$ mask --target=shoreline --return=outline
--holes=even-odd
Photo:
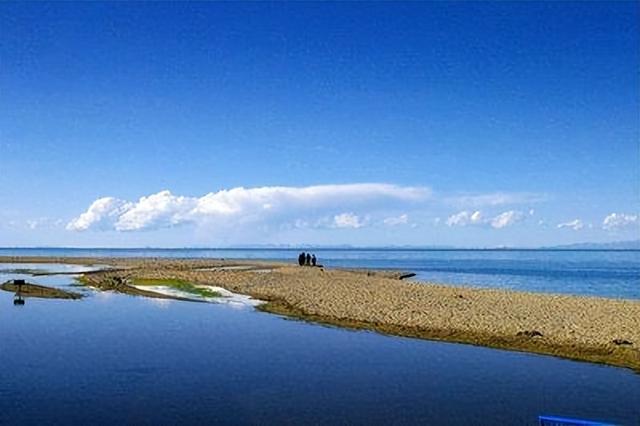
[[[88,272],[82,274],[84,284],[104,289],[109,282],[124,285],[133,278],[188,280],[198,285],[216,286],[266,302],[255,308],[262,311],[311,322],[352,329],[369,330],[391,335],[459,343],[547,355],[630,368],[640,373],[640,300],[613,299],[455,286],[400,280],[402,272],[359,269],[331,269],[294,266],[290,263],[250,260],[135,258],[10,257],[0,256],[0,263],[52,263],[108,265],[115,269]]]

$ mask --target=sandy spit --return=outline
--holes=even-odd
[[[91,264],[109,264],[115,270],[87,273],[84,278],[89,285],[100,287],[100,282],[126,282],[132,278],[178,278],[205,285],[213,285],[269,302],[260,306],[262,310],[316,322],[410,337],[458,342],[552,355],[631,368],[640,372],[640,301],[550,294],[538,294],[503,290],[460,287],[402,281],[398,272],[376,272],[364,270],[331,270],[323,268],[299,267],[284,263],[229,260],[189,259],[141,259],[0,257],[0,262],[33,262]],[[229,266],[243,266],[247,268],[226,268]]]

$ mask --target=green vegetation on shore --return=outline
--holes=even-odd
[[[193,283],[178,279],[171,279],[139,278],[133,278],[133,285],[146,286],[164,286],[173,288],[177,290],[207,298],[216,297],[221,297],[222,295],[218,292],[205,288],[195,286]]]

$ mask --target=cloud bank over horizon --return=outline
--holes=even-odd
[[[427,186],[416,187],[379,183],[358,183],[350,184],[297,187],[280,186],[249,188],[240,187],[209,193],[201,197],[177,196],[166,190],[143,197],[134,202],[108,197],[99,198],[92,203],[87,210],[69,222],[65,229],[72,231],[102,230],[137,231],[167,228],[185,224],[209,225],[237,223],[259,222],[268,218],[283,219],[304,215],[332,214],[332,226],[340,228],[361,228],[367,221],[349,210],[360,208],[375,211],[394,203],[403,206],[428,200],[432,192]]]
[[[111,196],[98,198],[84,211],[66,223],[54,218],[33,220],[28,223],[29,228],[59,226],[73,232],[109,232],[122,235],[145,231],[149,240],[158,232],[167,232],[178,227],[189,226],[195,230],[196,238],[221,238],[229,241],[282,240],[352,241],[373,236],[401,241],[435,237],[442,241],[463,241],[470,235],[500,235],[513,239],[525,232],[549,233],[551,229],[560,230],[572,241],[580,235],[598,239],[597,230],[603,238],[624,237],[640,229],[640,215],[627,213],[608,213],[599,217],[579,218],[569,216],[569,220],[554,220],[547,215],[556,208],[549,204],[550,195],[523,192],[453,193],[433,192],[429,186],[408,186],[385,183],[351,183],[299,187],[287,186],[238,187],[210,192],[200,196],[181,195],[165,190],[143,196],[136,200],[121,199]],[[534,203],[541,203],[540,208],[532,209]]]

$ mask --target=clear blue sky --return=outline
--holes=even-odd
[[[640,104],[640,7],[638,2],[278,3],[1,3],[0,13],[0,246],[35,245],[96,246],[185,246],[272,243],[457,245],[461,246],[534,245],[635,239],[640,233]],[[99,206],[91,203],[103,197],[112,197]]]

